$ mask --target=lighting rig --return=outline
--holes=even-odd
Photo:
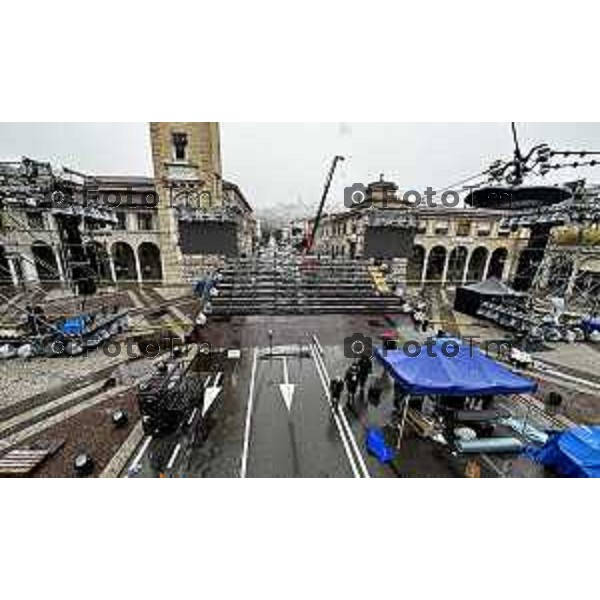
[[[33,241],[37,237],[26,223],[22,223],[17,216],[18,211],[46,211],[51,213],[55,219],[61,244],[61,252],[68,282],[77,289],[78,293],[88,295],[95,292],[97,274],[91,269],[90,260],[82,236],[81,226],[84,221],[93,228],[98,227],[111,227],[117,222],[115,213],[110,207],[90,206],[86,199],[85,189],[89,178],[75,171],[64,169],[58,174],[54,172],[50,163],[44,163],[24,157],[20,162],[10,162],[0,163],[0,209],[2,217],[2,230],[8,232],[16,227],[21,231],[27,233]],[[51,265],[42,265],[50,271],[56,271]]]
[[[578,276],[578,271],[589,258],[599,259],[600,251],[584,244],[584,231],[600,227],[600,188],[587,186],[584,179],[561,185],[524,185],[525,180],[534,176],[544,177],[557,170],[600,166],[600,152],[583,150],[579,151],[554,150],[546,144],[539,144],[526,153],[522,152],[517,135],[516,124],[511,123],[515,150],[512,159],[495,161],[484,174],[488,176],[487,184],[475,186],[476,190],[470,194],[473,206],[483,206],[505,211],[498,228],[505,231],[529,230],[529,243],[520,259],[519,270],[515,283],[518,289],[530,289],[536,298],[562,297],[574,308],[597,311],[600,288],[600,277]],[[575,243],[570,245],[557,244],[556,229],[562,227],[571,230]]]

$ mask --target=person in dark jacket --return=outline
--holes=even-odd
[[[358,361],[358,385],[360,389],[361,396],[364,396],[364,392],[369,375],[372,373],[373,367],[372,360],[370,356],[362,355]]]
[[[358,371],[358,367],[356,363],[353,363],[346,372],[345,377],[345,381],[348,399],[348,406],[353,407],[355,397],[359,382]]]
[[[332,407],[335,412],[337,412],[339,405],[340,400],[344,389],[344,382],[341,377],[337,377],[332,379],[330,383],[330,390]]]

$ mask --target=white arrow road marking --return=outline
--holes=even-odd
[[[213,386],[205,390],[203,408],[202,412],[202,416],[205,416],[208,411],[222,390],[222,387],[217,386]]]
[[[205,382],[204,386],[205,390],[203,408],[202,413],[204,417],[222,390],[222,387],[219,385],[222,378],[223,374],[222,372],[218,372],[211,387],[208,387],[211,377],[210,375]]]
[[[295,389],[295,384],[289,384],[289,375],[287,363],[287,359],[284,355],[283,360],[283,365],[284,383],[279,385],[280,390],[285,404],[289,413],[291,410]]]

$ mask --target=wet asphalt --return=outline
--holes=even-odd
[[[352,477],[352,471],[338,432],[313,357],[283,357],[271,358],[268,354],[258,361],[256,380],[256,393],[254,401],[254,412],[251,425],[247,477]],[[283,380],[283,360],[287,360],[289,376],[288,381],[295,386],[291,410],[288,410],[279,387]]]
[[[214,348],[240,349],[240,357],[229,359],[222,352],[199,367],[198,376],[212,384],[218,372],[221,391],[206,417],[202,419],[198,408],[177,432],[167,437],[150,440],[135,470],[136,477],[241,477],[258,478],[394,476],[388,468],[382,466],[365,451],[365,434],[367,426],[382,426],[388,418],[385,408],[375,409],[358,397],[352,410],[344,408],[346,427],[333,416],[325,388],[328,376],[343,375],[350,362],[344,355],[344,338],[358,332],[378,340],[383,332],[390,329],[390,323],[381,317],[330,315],[326,316],[285,318],[251,317],[214,325],[206,332]],[[287,409],[280,386],[286,382],[286,369],[288,383],[294,386],[291,410]],[[313,334],[317,335],[318,344],[314,344]]]

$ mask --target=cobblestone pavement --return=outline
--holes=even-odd
[[[112,365],[116,366],[126,358],[126,354],[116,357],[108,357],[101,351],[95,351],[87,356],[83,355],[78,357],[57,357],[53,358],[37,357],[30,360],[14,359],[6,361],[0,361],[0,380],[2,384],[2,393],[0,397],[0,410],[17,403],[33,395],[59,388],[70,382],[89,376],[99,370]]]

